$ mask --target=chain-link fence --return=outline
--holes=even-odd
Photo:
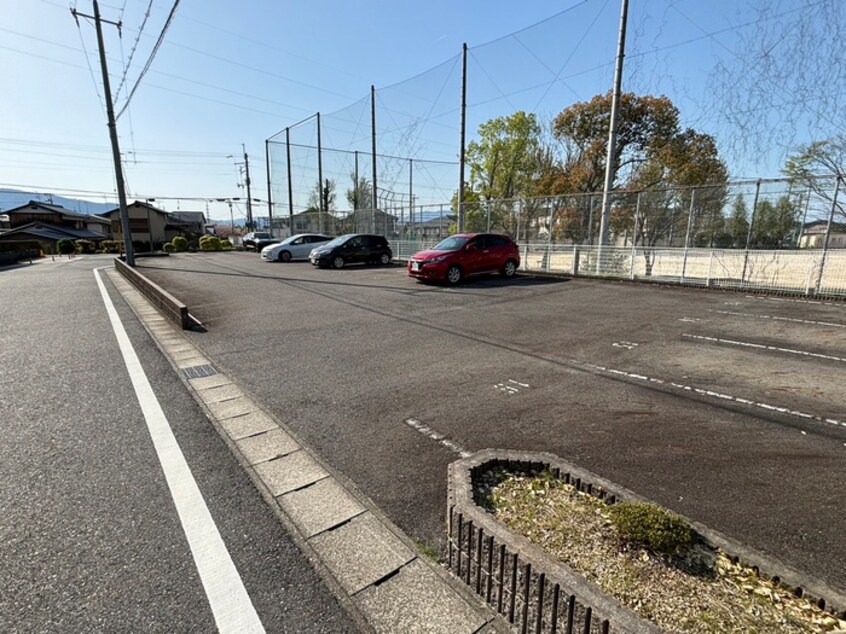
[[[736,182],[717,186],[655,189],[637,192],[614,192],[611,210],[611,245],[597,245],[602,195],[597,193],[505,201],[490,201],[466,206],[466,224],[468,231],[504,233],[516,241],[521,248],[523,270],[532,271],[729,288],[770,290],[808,295],[846,296],[846,226],[841,194],[835,178],[819,177],[799,186],[786,180]],[[456,228],[455,213],[443,205],[437,224],[403,225],[392,235],[395,256],[403,260],[418,250],[431,247]]]

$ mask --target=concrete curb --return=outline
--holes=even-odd
[[[261,408],[237,383],[217,370],[209,359],[151,304],[144,295],[113,270],[108,273],[112,281],[231,450],[265,500],[325,582],[364,631],[438,633],[451,634],[508,631],[504,622],[445,570],[420,556],[413,542],[343,475],[337,472],[310,449],[282,422]]]
[[[186,329],[191,327],[191,321],[187,306],[175,297],[118,258],[114,258],[115,269],[139,291],[169,319],[181,328]]]

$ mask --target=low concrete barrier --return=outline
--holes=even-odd
[[[187,306],[172,295],[117,257],[115,261],[115,269],[122,275],[134,286],[167,318],[183,329],[190,329],[194,323],[189,314]]]

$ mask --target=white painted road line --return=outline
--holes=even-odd
[[[708,309],[708,312],[712,312],[724,315],[749,317],[761,319],[767,319],[777,321],[781,321],[831,327],[846,328],[846,324],[831,322],[784,317],[778,316],[759,314],[716,310]]]
[[[840,362],[846,362],[846,358],[836,356],[810,352],[773,346],[713,337],[702,336],[683,333],[682,337],[690,339],[708,341],[708,342],[725,344],[756,349],[767,350],[815,358]]]
[[[158,401],[103,283],[98,268],[94,274],[133,386],[163,471],[219,631],[224,634],[266,632],[223,541],[163,411]]]
[[[746,299],[753,299],[763,301],[773,301],[794,303],[813,304],[831,306],[835,306],[839,308],[844,308],[846,305],[842,302],[837,302],[796,298],[774,297],[746,295]]]
[[[472,454],[453,441],[437,431],[424,424],[416,419],[410,418],[405,420],[405,423],[423,435],[433,440],[446,447],[463,458],[467,458]]]
[[[741,404],[756,407],[767,410],[846,428],[846,422],[773,405],[727,394],[661,379],[615,369],[591,363],[573,361],[579,365],[616,376],[621,376],[658,385],[664,385],[677,389]]]
[[[632,342],[624,341],[620,341],[618,342],[613,342],[612,345],[614,347],[624,348],[628,350],[631,350],[640,344]]]

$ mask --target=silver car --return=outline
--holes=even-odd
[[[274,244],[264,247],[261,251],[261,258],[266,261],[285,262],[301,259],[308,259],[309,253],[315,248],[323,245],[331,241],[332,237],[321,234],[296,234],[284,240],[280,243]]]

